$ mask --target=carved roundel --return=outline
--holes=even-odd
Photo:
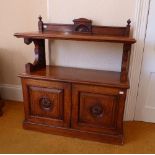
[[[92,21],[84,18],[81,18],[73,20],[74,24],[74,30],[75,32],[84,33],[92,33]]]
[[[103,115],[103,107],[101,105],[97,104],[93,106],[92,106],[90,110],[91,114],[95,117],[102,117]]]
[[[48,97],[42,97],[41,99],[40,97],[39,103],[41,108],[44,110],[48,111],[52,109],[53,108],[53,104]]]
[[[75,30],[77,32],[89,32],[89,28],[85,25],[81,24],[82,25],[78,25]]]

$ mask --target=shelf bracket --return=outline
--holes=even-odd
[[[32,43],[33,42],[35,46],[34,53],[35,51],[35,59],[33,64],[29,63],[25,65],[26,71],[26,73],[30,73],[34,71],[38,70],[42,68],[45,68],[46,66],[45,50],[45,40],[43,39],[38,39],[24,38],[24,43],[28,45]]]
[[[126,82],[128,79],[129,65],[130,61],[131,49],[131,44],[124,44],[123,51],[122,61],[121,74],[120,81],[122,82]]]

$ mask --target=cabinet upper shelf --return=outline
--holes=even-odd
[[[134,44],[136,41],[134,38],[130,37],[129,38],[130,32],[130,25],[131,21],[129,20],[127,21],[127,25],[126,27],[122,27],[102,26],[96,26],[92,25],[92,21],[84,18],[73,20],[74,24],[62,24],[44,23],[43,24],[42,19],[40,16],[39,19],[38,26],[39,32],[19,33],[15,33],[14,35],[19,38],[32,39],[44,39],[63,40],[67,40],[86,41],[105,42],[122,43],[130,44]]]
[[[110,83],[114,86],[118,85],[123,88],[125,83],[125,87],[129,87],[128,79],[129,63],[131,51],[131,47],[136,41],[134,38],[130,37],[130,27],[131,21],[129,20],[127,21],[127,25],[124,27],[104,26],[100,26],[92,25],[92,21],[84,18],[81,18],[73,20],[74,24],[61,24],[47,23],[43,23],[42,18],[43,17],[39,17],[38,26],[38,32],[16,33],[14,35],[19,38],[24,38],[24,42],[29,45],[33,42],[35,45],[35,60],[33,64],[31,63],[26,64],[26,73],[33,73],[40,70],[40,69],[44,69],[46,68],[45,45],[45,39],[60,40],[66,40],[85,41],[106,42],[119,43],[123,43],[122,63],[121,68],[121,73],[104,72],[100,73],[101,72],[95,72],[96,76],[100,75],[101,79],[96,77],[93,72],[87,72],[88,75],[90,74],[90,76],[86,76],[84,73],[78,70],[79,74],[79,77],[83,77],[92,77],[101,83]],[[57,71],[62,71],[66,69],[62,68],[58,68]],[[44,76],[46,77],[49,70],[45,70],[48,72],[44,72]],[[71,73],[69,69],[65,71],[74,75],[74,72]],[[58,78],[58,79],[64,76],[62,73]],[[109,82],[109,74],[112,79]],[[76,78],[76,75],[75,78],[73,75],[73,82]],[[94,82],[93,79],[90,79],[90,82]],[[53,74],[52,73],[50,77],[51,79]],[[74,69],[74,71],[78,71],[76,70]]]
[[[83,41],[87,41],[104,42],[108,42],[119,43],[123,43],[132,44],[136,42],[136,40],[132,38],[123,36],[112,36],[105,35],[89,34],[83,34],[68,32],[63,32],[52,31],[48,32],[38,32],[22,33],[16,33],[15,36],[19,38],[24,38],[41,39],[46,39],[63,40],[70,40]]]

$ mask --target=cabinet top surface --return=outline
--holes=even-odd
[[[133,44],[137,41],[136,40],[130,37],[122,36],[103,35],[95,34],[86,34],[70,32],[63,32],[51,31],[49,32],[37,32],[21,33],[15,33],[14,35],[18,38],[41,39],[45,39],[62,40],[68,40],[85,41],[90,41],[101,42],[105,42],[122,43]]]
[[[106,86],[110,87],[125,88],[129,88],[129,82],[120,82],[120,74],[119,72],[107,71],[96,70],[88,69],[83,69],[66,67],[52,66],[46,66],[46,68],[41,69],[28,74],[28,73],[21,74],[20,77],[27,78],[42,80],[52,81],[69,82],[74,83],[89,84]]]

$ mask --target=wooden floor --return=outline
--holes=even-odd
[[[3,117],[0,117],[0,153],[97,153],[151,153],[155,153],[155,124],[139,122],[125,122],[125,145],[121,146],[106,144],[89,141],[82,140],[74,138],[67,138],[62,136],[58,136],[47,134],[31,131],[24,130],[22,127],[23,115],[23,104],[15,102],[6,102],[4,113]]]

